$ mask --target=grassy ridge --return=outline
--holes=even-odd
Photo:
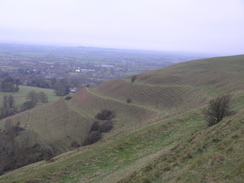
[[[98,95],[94,94],[88,89],[85,89],[73,97],[70,101],[75,106],[88,114],[92,115],[90,116],[95,116],[99,111],[103,109],[107,109],[115,111],[116,115],[115,119],[113,120],[116,127],[112,132],[116,132],[126,130],[133,128],[136,128],[143,125],[145,122],[149,122],[154,119],[153,118],[157,117],[157,112],[153,110],[146,108],[142,106],[133,105],[113,99],[102,97]]]
[[[69,108],[64,99],[59,99],[58,101],[39,106],[30,110],[23,112],[13,116],[6,119],[12,119],[13,123],[20,122],[21,126],[27,130],[31,130],[36,136],[30,137],[33,139],[33,143],[37,142],[54,146],[58,151],[59,153],[71,150],[71,146],[70,145],[72,141],[76,141],[80,142],[80,140],[85,138],[88,130],[89,130],[91,121],[77,112]],[[3,120],[2,123],[3,124],[5,120]]]
[[[26,182],[30,179],[34,182],[157,182],[240,182],[243,178],[243,159],[244,85],[244,56],[236,56],[198,60],[179,64],[165,68],[137,75],[135,83],[130,83],[130,77],[120,80],[110,80],[95,88],[86,88],[74,95],[70,101],[62,99],[17,115],[10,118],[14,121],[20,120],[21,125],[29,125],[29,129],[34,130],[41,142],[55,145],[60,152],[70,150],[69,143],[73,140],[84,138],[92,123],[96,114],[102,109],[110,109],[115,111],[116,115],[114,119],[115,127],[101,142],[66,153],[54,158],[53,162],[40,162],[8,173],[0,177],[0,181],[4,182],[19,181]],[[220,124],[208,128],[201,111],[210,99],[230,92],[233,96],[233,105],[237,114],[225,118]],[[126,103],[127,98],[132,99],[132,103]]]
[[[184,106],[184,111],[187,105],[189,109],[198,106],[206,101],[208,97],[208,93],[203,89],[199,87],[196,87],[184,85],[176,85],[172,86],[166,85],[152,85],[145,83],[144,84],[135,82],[136,83],[132,83],[125,80],[109,80],[93,90],[94,93],[114,99],[120,100],[122,102],[126,102],[126,99],[131,99],[133,104],[150,108],[158,111],[159,112],[172,112],[181,110],[182,106]],[[191,107],[189,104],[188,98],[190,98],[190,100],[194,99],[194,103],[191,103]]]
[[[217,89],[221,92],[229,92],[237,90],[242,90],[244,81],[243,80],[244,75],[243,70],[244,70],[243,59],[244,55],[238,55],[240,56],[220,57],[197,60],[178,64],[164,68],[144,73],[137,75],[137,81],[158,85],[180,85],[203,86],[210,86]]]

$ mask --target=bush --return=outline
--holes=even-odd
[[[89,133],[91,133],[93,131],[99,131],[100,126],[99,122],[95,121],[95,123],[94,121],[90,129]]]
[[[83,142],[82,145],[83,146],[89,145],[95,143],[100,140],[102,136],[101,137],[101,133],[98,131],[92,131],[86,138]]]
[[[133,101],[130,99],[131,98],[127,99],[127,103],[131,103]]]
[[[32,101],[28,101],[24,102],[21,106],[21,111],[29,110],[30,109],[35,107],[36,105],[36,103]]]
[[[68,95],[68,96],[65,97],[65,100],[69,100],[73,98],[72,97]]]
[[[226,116],[230,115],[234,113],[235,112],[231,110],[230,102],[231,100],[231,95],[224,95],[211,100],[209,103],[208,107],[204,112],[205,117],[208,123],[208,126],[210,126],[214,125],[218,123]]]
[[[137,76],[135,75],[131,77],[131,82],[134,83],[135,79],[136,81]]]
[[[80,147],[80,145],[77,141],[73,141],[71,144],[71,147],[75,148]]]
[[[110,121],[104,123],[100,126],[99,130],[101,133],[104,132],[109,132],[113,127],[113,123]]]
[[[115,115],[113,111],[105,109],[104,109],[94,117],[100,120],[110,120],[115,117]]]

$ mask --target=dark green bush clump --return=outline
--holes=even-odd
[[[103,121],[95,121],[91,126],[88,134],[84,141],[83,141],[81,145],[84,146],[89,145],[95,143],[101,139],[102,137],[102,133],[105,133],[110,131],[113,127],[113,122],[111,121],[110,120],[115,117],[115,113],[110,110],[105,109],[103,110],[94,117],[98,119]],[[72,147],[74,147],[78,144],[73,144],[75,143],[71,144]],[[105,121],[106,120],[108,121]]]
[[[102,134],[104,132],[108,132],[113,128],[113,124],[112,121],[107,121],[109,122],[106,122],[101,125],[100,126],[99,130]]]
[[[95,143],[101,139],[101,137],[102,137],[100,132],[98,131],[93,131],[90,133],[89,134],[83,142],[82,145],[83,146],[89,145]]]
[[[65,97],[65,100],[69,100],[73,98],[72,97],[68,95],[68,96]]]
[[[131,77],[131,82],[134,83],[135,79],[136,81],[137,76],[135,75]]]
[[[106,109],[104,109],[94,117],[100,120],[110,120],[115,117],[115,115],[113,111]]]

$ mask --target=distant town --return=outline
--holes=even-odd
[[[109,79],[122,78],[131,75],[168,66],[180,62],[194,59],[207,57],[206,55],[168,52],[147,51],[139,50],[125,50],[100,48],[78,47],[61,47],[47,46],[31,45],[9,44],[0,44],[0,77],[1,81],[6,83],[8,81],[14,83],[11,85],[23,85],[44,88],[51,88],[55,90],[61,90],[65,92],[55,92],[62,97],[70,92],[76,92],[84,87],[94,87]],[[3,85],[0,89],[4,90]]]

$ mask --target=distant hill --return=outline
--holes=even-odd
[[[95,88],[85,88],[73,95],[70,100],[63,99],[43,105],[8,118],[14,123],[20,122],[21,126],[34,132],[33,141],[54,146],[61,155],[56,157],[50,162],[40,162],[5,174],[0,177],[0,182],[26,181],[35,182],[241,182],[244,178],[243,132],[244,112],[244,55],[220,57],[190,61],[136,75],[135,82],[130,81],[132,76],[123,79],[109,80]],[[71,142],[76,141],[81,143],[87,135],[97,113],[103,109],[108,109],[115,112],[114,127],[110,132],[105,134],[101,142],[72,151]],[[226,118],[218,124],[211,127],[207,126],[202,111],[211,99],[226,94],[231,94],[233,108],[237,113]],[[4,120],[0,124],[3,129]]]

